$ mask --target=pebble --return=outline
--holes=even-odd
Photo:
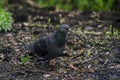
[[[4,55],[2,54],[0,54],[0,60],[1,62],[4,58]]]
[[[46,78],[50,77],[50,75],[48,74],[44,74],[43,77]]]

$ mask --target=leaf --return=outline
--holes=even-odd
[[[25,56],[27,57],[21,56],[20,57],[20,58],[22,62],[22,64],[25,64],[30,60],[30,56]]]

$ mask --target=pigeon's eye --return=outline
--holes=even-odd
[[[70,28],[65,28],[65,30],[68,30]]]

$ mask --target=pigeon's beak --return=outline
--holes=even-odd
[[[68,33],[71,33],[72,31],[70,27],[68,30]]]

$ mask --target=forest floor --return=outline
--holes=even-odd
[[[58,11],[53,8],[41,8],[41,9],[29,7],[14,6],[14,7],[7,9],[14,15],[12,15],[14,19],[13,28],[11,31],[4,32],[4,31],[0,32],[0,80],[120,80],[120,27],[119,29],[120,23],[120,14],[118,13],[106,12],[84,11]],[[57,30],[58,26],[64,23],[68,23],[72,29],[72,33],[67,34],[66,51],[71,55],[73,55],[69,58],[65,57],[61,58],[56,58],[55,60],[56,62],[55,67],[51,68],[45,64],[41,64],[35,59],[31,59],[25,64],[24,65],[21,61],[21,55],[24,59],[27,54],[24,52],[23,47],[24,45],[29,43],[39,38],[48,34],[52,33]]]

